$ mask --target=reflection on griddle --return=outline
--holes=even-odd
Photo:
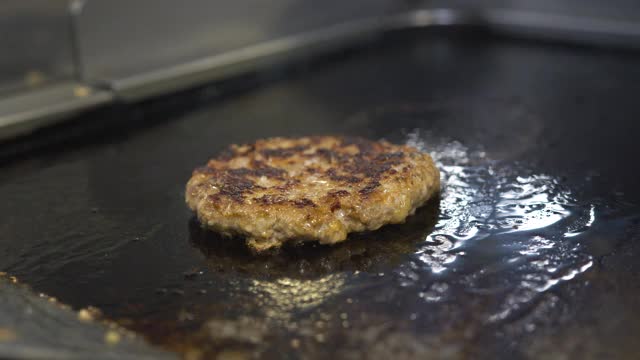
[[[264,280],[253,280],[249,290],[257,294],[260,299],[259,304],[266,310],[265,314],[268,318],[282,321],[290,319],[295,311],[303,311],[317,307],[335,295],[341,294],[345,288],[346,282],[346,277],[344,273],[337,273],[324,276],[317,279],[309,280],[305,280],[289,278],[282,278],[274,281]]]
[[[206,257],[208,266],[217,271],[240,273],[250,281],[248,290],[258,298],[257,302],[265,316],[273,320],[284,321],[291,318],[294,313],[315,308],[347,288],[347,273],[369,272],[401,262],[406,256],[414,253],[417,246],[433,228],[437,220],[439,199],[434,199],[407,220],[406,224],[386,226],[374,232],[354,234],[345,242],[332,246],[309,243],[289,245],[267,254],[255,255],[250,252],[242,239],[234,238],[226,238],[202,228],[197,220],[193,219],[190,224],[191,243],[201,250]]]

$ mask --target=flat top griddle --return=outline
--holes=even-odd
[[[277,358],[428,358],[542,358],[631,358],[639,352],[640,264],[639,174],[637,164],[640,79],[640,57],[634,53],[503,39],[484,32],[452,29],[387,35],[373,44],[306,64],[251,74],[241,79],[135,105],[111,107],[82,116],[73,122],[3,146],[3,164],[0,173],[0,269],[77,309],[91,305],[100,308],[106,317],[146,336],[151,343],[190,356],[225,356]],[[262,137],[341,133],[410,143],[432,152],[442,171],[445,185],[441,199],[426,206],[405,224],[386,227],[377,232],[355,235],[351,241],[332,248],[308,244],[255,259],[238,243],[231,243],[201,229],[184,203],[184,186],[192,170],[232,143],[249,142]]]

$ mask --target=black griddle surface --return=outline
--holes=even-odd
[[[4,146],[6,153],[0,172],[0,269],[76,308],[97,306],[105,316],[141,333],[153,343],[185,354],[280,358],[363,358],[467,358],[516,358],[566,356],[570,358],[631,358],[640,353],[638,311],[640,307],[640,256],[638,145],[639,133],[640,56],[636,54],[509,40],[469,31],[447,31],[392,34],[369,46],[302,66],[252,75],[225,86],[211,86],[137,105],[118,106],[88,114],[68,124]],[[332,248],[310,245],[255,259],[239,244],[225,244],[215,235],[202,231],[184,203],[184,186],[192,170],[229,145],[267,136],[346,134],[417,144],[434,153],[447,184],[440,203],[432,203],[403,225],[386,227],[377,233],[356,235],[349,243]]]

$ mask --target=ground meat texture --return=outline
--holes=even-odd
[[[247,239],[248,245],[257,252],[280,246],[287,241],[318,241],[324,244],[332,244],[345,240],[350,232],[375,230],[386,224],[401,223],[418,208],[440,191],[440,175],[430,156],[412,147],[358,138],[326,136],[296,138],[272,138],[257,141],[253,144],[233,145],[202,167],[195,169],[186,187],[186,203],[196,213],[202,225],[214,231]]]

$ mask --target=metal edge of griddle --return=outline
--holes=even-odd
[[[105,85],[114,91],[116,96],[127,101],[133,101],[175,90],[185,89],[194,85],[230,77],[256,68],[304,57],[349,46],[365,38],[389,31],[436,26],[458,26],[467,25],[484,27],[498,32],[521,36],[591,44],[608,44],[633,48],[640,48],[640,24],[583,17],[578,17],[505,9],[422,9],[380,18],[367,19],[345,23],[319,30],[282,38],[243,48],[207,58],[125,78],[108,81]]]
[[[462,9],[450,8],[433,9],[425,8],[379,17],[348,22],[317,30],[273,40],[210,57],[124,78],[86,81],[67,82],[0,100],[0,140],[26,134],[40,127],[60,121],[78,112],[118,100],[130,102],[230,77],[266,66],[348,47],[366,38],[390,31],[432,27],[478,26],[511,35],[591,44],[611,45],[640,50],[640,25],[636,23],[496,8],[466,8]],[[77,58],[79,67],[82,62]]]
[[[120,79],[104,79],[95,81],[73,82],[64,82],[6,98],[0,100],[0,140],[26,135],[41,127],[53,124],[80,112],[115,101],[133,102],[154,96],[195,86],[201,84],[227,78],[247,72],[257,68],[305,57],[346,47],[392,28],[399,28],[413,25],[407,16],[393,16],[353,21],[318,30],[274,40],[186,63]],[[426,11],[430,19],[430,24],[439,25],[454,25],[461,17],[453,10]],[[82,66],[81,56],[76,52],[75,57],[76,66]],[[71,14],[76,17],[79,11],[72,7]],[[423,10],[421,24],[426,27]]]
[[[164,93],[188,88],[194,85],[210,82],[226,78],[262,67],[302,58],[308,58],[316,54],[331,51],[350,46],[384,30],[383,19],[379,18],[371,18],[343,23],[322,29],[285,37],[241,48],[217,55],[120,79],[107,80],[104,85],[112,89],[118,98],[127,101],[134,101]]]
[[[392,16],[387,23],[387,30],[402,30],[435,26],[453,26],[470,25],[492,30],[499,34],[505,34],[528,38],[544,40],[556,40],[568,43],[576,43],[586,45],[603,45],[636,50],[640,49],[640,23],[636,23],[627,21],[602,19],[582,16],[573,16],[531,11],[525,11],[503,8],[486,8],[446,9],[420,9]]]
[[[510,9],[491,8],[483,10],[480,18],[484,26],[501,34],[513,35],[517,37],[545,40],[552,40],[583,45],[615,47],[623,49],[640,50],[640,23],[618,20],[612,20],[581,16],[571,16],[539,12],[514,10]]]
[[[146,343],[143,339],[128,332],[112,323],[105,323],[80,316],[69,308],[46,296],[35,294],[31,289],[5,274],[0,274],[0,341],[0,359],[85,359],[90,358],[98,360],[125,359],[177,359],[176,355]]]
[[[421,27],[434,26],[448,26],[472,24],[477,15],[466,11],[462,12],[452,9],[433,9],[420,11],[420,21],[413,18],[413,13],[394,15],[364,19],[339,24],[318,30],[281,38],[227,52],[225,53],[121,79],[103,80],[102,85],[112,90],[117,97],[125,101],[134,101],[171,91],[185,89],[195,85],[227,78],[269,65],[310,57],[314,55],[347,48],[364,40],[389,31],[405,28],[414,28],[419,23]]]
[[[75,82],[69,81],[39,88],[39,89],[5,98],[0,99],[0,140],[27,134],[45,125],[53,124],[81,111],[90,109],[109,103],[113,100],[112,92]]]

